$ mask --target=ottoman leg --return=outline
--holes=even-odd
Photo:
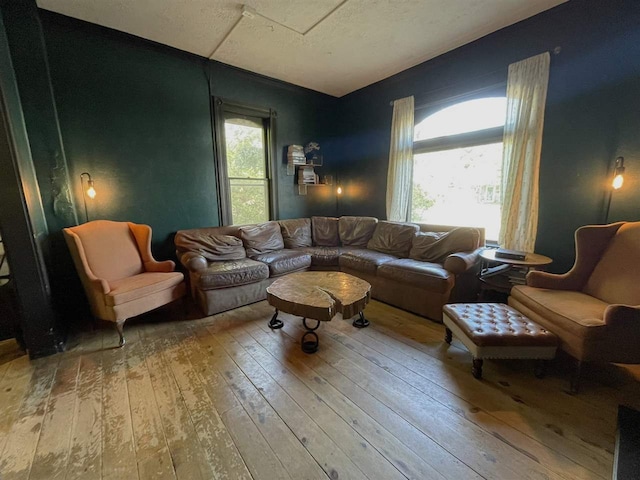
[[[482,373],[483,359],[473,358],[472,367],[472,375],[477,379],[481,379],[482,377]]]
[[[452,332],[449,328],[445,328],[445,337],[444,339],[447,344],[451,344],[452,340]]]
[[[536,378],[543,379],[546,373],[547,361],[542,359],[538,359],[540,360],[537,360],[535,365],[534,374]]]

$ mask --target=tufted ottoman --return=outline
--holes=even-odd
[[[545,360],[555,357],[558,340],[554,334],[546,330],[513,308],[505,304],[491,303],[462,303],[460,304],[448,304],[443,307],[443,322],[446,326],[445,341],[450,344],[454,333],[468,349],[473,357],[472,375],[478,379],[482,377],[483,358],[504,359],[539,359],[536,369],[536,376],[540,377],[544,376]]]

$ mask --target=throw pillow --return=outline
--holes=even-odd
[[[480,233],[477,229],[468,227],[457,227],[448,232],[421,232],[414,237],[413,244],[410,252],[409,257],[416,260],[439,263],[443,261],[448,255],[458,252],[471,251],[477,248],[479,244]]]
[[[376,251],[406,258],[411,250],[414,237],[420,228],[414,224],[380,221],[376,226],[372,237],[367,244],[367,248]]]
[[[263,224],[244,226],[239,228],[239,233],[245,248],[247,256],[251,257],[265,253],[283,249],[284,243],[279,224],[276,222],[268,222]]]
[[[311,220],[307,218],[301,218],[299,219],[291,219],[279,221],[280,226],[285,248],[290,248],[308,247],[312,246],[311,227]]]
[[[196,232],[184,233],[176,237],[175,242],[178,252],[195,252],[199,254],[209,261],[239,260],[246,257],[246,252],[241,239],[230,235],[208,234]]]
[[[345,246],[366,247],[374,232],[378,220],[374,217],[348,216],[341,216],[338,223],[339,229],[339,235],[341,243]]]
[[[313,243],[315,246],[336,247],[340,245],[340,242],[338,224],[339,220],[335,217],[330,217],[314,216],[311,218],[312,222],[312,229]]]

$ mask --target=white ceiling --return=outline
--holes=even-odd
[[[247,10],[243,16],[243,3],[228,0],[37,0],[39,7],[105,26],[264,75],[339,97],[378,81],[559,4],[567,0],[246,0]]]

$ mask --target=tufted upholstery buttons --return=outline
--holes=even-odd
[[[501,304],[475,303],[473,304],[448,304],[443,307],[444,311],[453,322],[478,346],[556,346],[558,341],[556,336],[508,305]]]

